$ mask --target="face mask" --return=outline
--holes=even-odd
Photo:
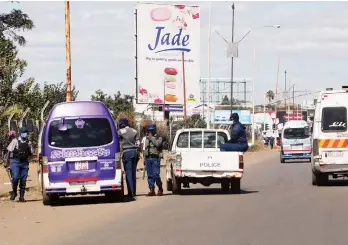
[[[21,133],[20,135],[22,139],[23,137],[23,139],[27,138],[27,133]]]

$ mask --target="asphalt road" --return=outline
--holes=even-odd
[[[90,229],[52,244],[88,245],[103,244],[149,244],[153,245],[186,244],[193,244],[208,245],[215,244],[262,245],[313,244],[320,245],[335,244],[340,245],[347,244],[348,218],[347,208],[348,204],[348,186],[336,182],[330,187],[311,187],[310,163],[295,163],[279,164],[278,152],[274,152],[270,158],[264,162],[250,166],[247,170],[242,184],[243,194],[239,195],[223,195],[217,185],[209,189],[188,190],[181,196],[167,196],[157,200],[146,208],[121,218],[115,217],[110,212],[110,219],[104,222],[100,220],[96,226]]]
[[[122,205],[122,210],[116,205],[95,205],[92,210],[89,205],[82,205],[70,211],[70,219],[61,217],[60,212],[67,207],[60,207],[55,210],[57,219],[60,225],[55,227],[53,222],[49,233],[44,231],[49,228],[45,220],[41,220],[43,226],[36,226],[27,244],[76,245],[116,244],[120,245],[147,244],[156,245],[185,244],[209,245],[213,244],[264,245],[313,244],[318,245],[347,245],[348,239],[345,235],[348,230],[348,215],[346,211],[348,204],[348,182],[334,181],[330,187],[311,187],[310,163],[292,163],[280,164],[278,152],[272,152],[269,157],[256,164],[247,167],[242,183],[243,195],[222,194],[218,185],[213,186],[207,189],[196,185],[194,189],[186,190],[182,196],[167,195],[162,197],[140,197],[137,201]],[[43,217],[48,209],[50,213],[52,208],[45,208],[43,212]],[[38,242],[46,235],[46,243]]]

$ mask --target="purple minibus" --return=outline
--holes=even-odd
[[[104,194],[112,201],[123,201],[124,196],[120,149],[116,126],[108,109],[102,102],[88,101],[75,101],[56,104],[51,110],[40,135],[41,142],[39,142],[39,180],[41,184],[43,200],[43,205],[51,205],[58,200],[60,196],[94,194]]]

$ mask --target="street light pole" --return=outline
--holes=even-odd
[[[208,84],[208,114],[207,112],[208,121],[207,128],[210,129],[211,120],[210,107],[210,85],[211,67],[211,19],[212,5],[212,1],[210,1],[209,10],[209,19],[208,38]],[[203,114],[204,112],[204,101],[203,103]],[[204,99],[204,95],[203,93],[203,97]]]
[[[234,68],[234,59],[232,55],[231,60],[231,91],[230,98],[231,108],[231,112],[232,114],[233,106],[233,84]],[[234,24],[235,10],[235,6],[233,2],[232,7],[232,44],[231,44],[233,47],[234,39]]]
[[[287,76],[286,78],[287,74],[287,71],[286,70],[284,71],[285,75],[285,91],[284,95],[285,107],[285,120],[286,122],[287,107]]]

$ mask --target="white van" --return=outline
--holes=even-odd
[[[312,136],[313,142],[313,148],[312,152],[313,156],[312,167],[312,184],[320,186],[328,184],[328,178],[330,174],[334,178],[348,176],[348,143],[347,120],[348,94],[348,87],[342,87],[342,90],[332,90],[332,89],[321,92],[317,101],[315,111]]]
[[[281,144],[280,159],[281,163],[285,163],[286,160],[301,159],[305,159],[311,161],[311,142],[310,135],[309,126],[307,122],[303,120],[292,120],[287,122],[286,122],[283,128],[281,139]]]

